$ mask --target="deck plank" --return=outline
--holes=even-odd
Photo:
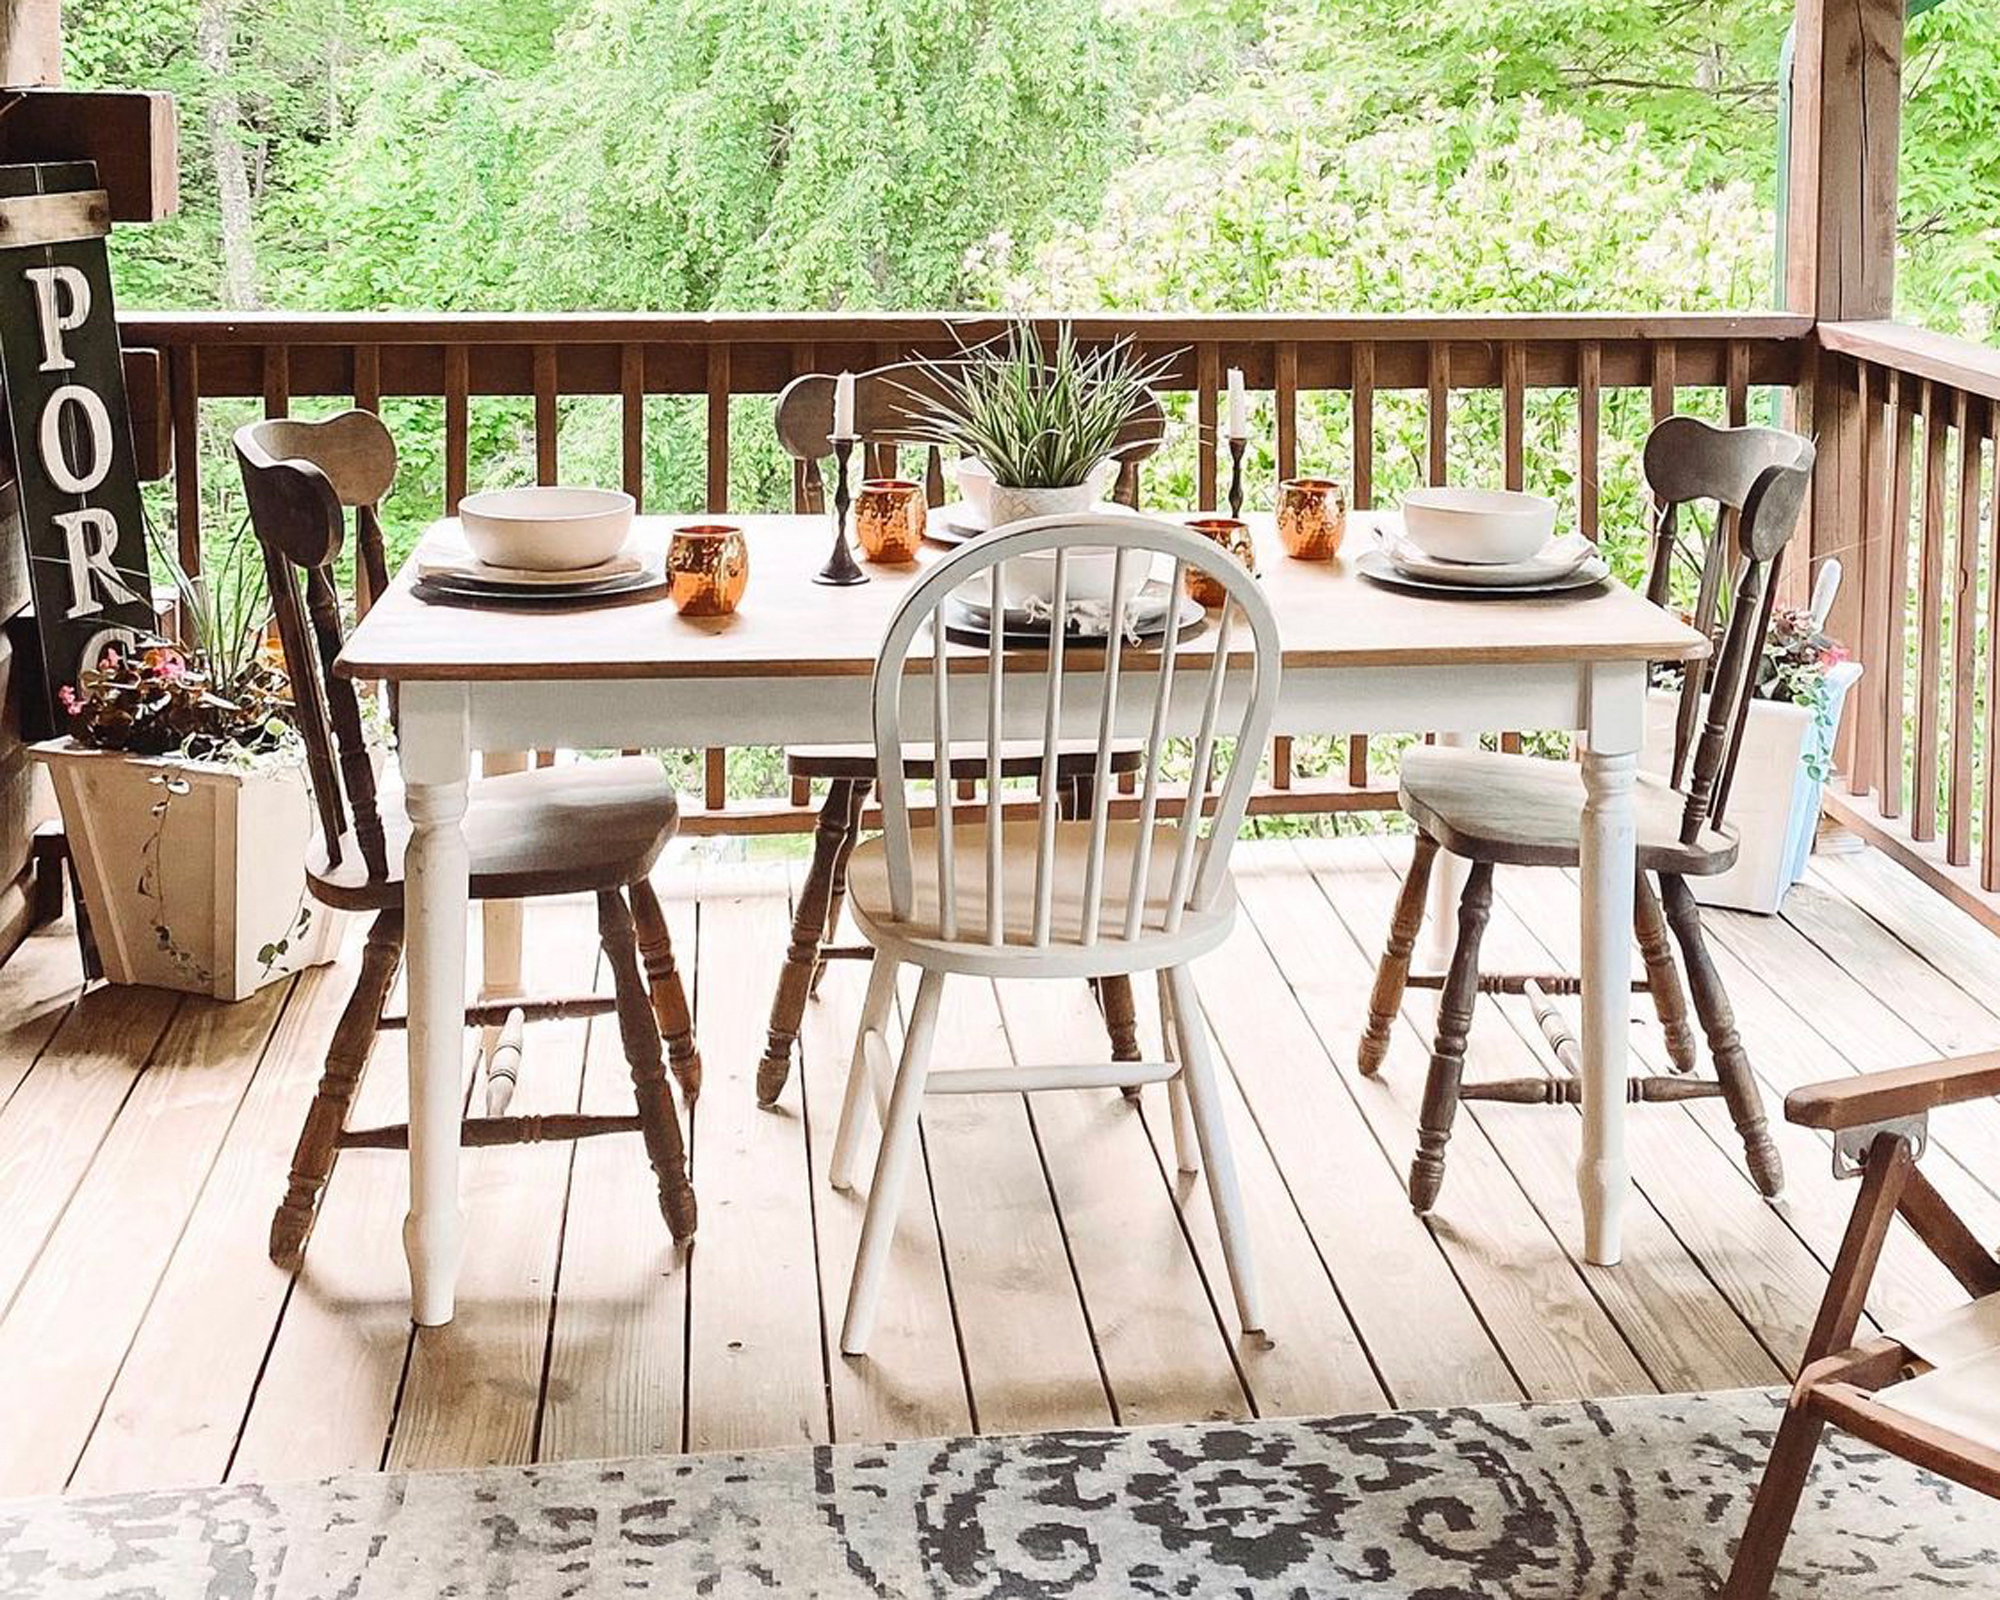
[[[640,1136],[634,1132],[578,1141],[574,1152],[537,1453],[541,1460],[593,1459],[679,1452],[685,1441],[687,1253],[675,1246],[659,1212],[657,1188]],[[633,1105],[630,1077],[614,1018],[604,1017],[590,1023],[580,1109],[589,1112],[627,1114]],[[688,872],[663,872],[660,897],[685,985],[699,978],[698,918]],[[700,1037],[701,1001],[698,982],[689,990]],[[600,969],[596,984],[609,987]]]
[[[923,1110],[924,1150],[974,1415],[982,1433],[1020,1432],[1057,1427],[1110,1425],[1114,1413],[1024,1095],[994,1094],[933,1097]],[[934,1048],[940,1060],[973,1064],[1003,1064],[1010,1052],[993,986],[961,978],[945,985]],[[829,1317],[838,1322],[851,1258],[838,1270],[839,1292],[828,1296]],[[855,1196],[862,1196],[869,1167],[864,1163]]]
[[[442,1327],[416,1328],[386,1462],[392,1471],[527,1463],[533,1456],[572,1157],[568,1143],[537,1143],[466,1150],[461,1161],[461,1201],[466,1234],[454,1319]],[[529,993],[577,993],[587,989],[596,964],[595,908],[585,899],[528,903],[525,986]],[[530,1115],[574,1111],[579,1103],[586,1039],[596,1022],[565,1020],[537,1024],[525,1034],[520,1076],[509,1114]],[[467,1051],[477,1048],[477,1034],[465,1032]]]
[[[707,1071],[695,1129],[694,1180],[701,1199],[699,1233],[689,1257],[688,1446],[692,1450],[747,1449],[826,1442],[829,1433],[825,1360],[807,1183],[810,1178],[805,1122],[796,1098],[767,1111],[756,1105],[750,1075],[762,1052],[769,1001],[789,935],[788,895],[782,867],[705,868],[701,912],[701,1044]]]
[[[224,1475],[293,1280],[266,1256],[268,1232],[303,1117],[338,1017],[358,973],[358,946],[351,943],[339,961],[300,975],[114,1384],[69,1486],[76,1492],[116,1492],[171,1481],[218,1482]],[[193,1340],[199,1340],[201,1362],[185,1359]]]
[[[1232,942],[1198,968],[1261,1261],[1271,1342],[1239,1339],[1204,1185],[1176,1174],[1163,1093],[948,1096],[926,1106],[920,1166],[869,1358],[831,1356],[861,1211],[824,1182],[863,968],[837,964],[805,1020],[802,1073],[777,1114],[756,1110],[749,1088],[797,871],[781,863],[662,871],[709,1073],[690,1131],[703,1232],[691,1255],[666,1249],[644,1156],[634,1138],[467,1153],[468,1250],[457,1326],[412,1348],[400,1228],[407,1190],[397,1153],[347,1152],[296,1284],[264,1262],[264,1231],[355,957],[247,1005],[223,1009],[138,990],[79,992],[65,931],[36,935],[8,965],[0,989],[0,1205],[0,1406],[11,1428],[0,1485],[101,1489],[418,1465],[1074,1426],[1780,1381],[1817,1301],[1854,1192],[1831,1181],[1820,1136],[1774,1121],[1792,1180],[1778,1207],[1756,1197],[1721,1105],[1634,1107],[1625,1262],[1610,1270],[1580,1264],[1574,1121],[1544,1107],[1468,1106],[1433,1224],[1412,1218],[1402,1193],[1431,1001],[1411,996],[1382,1083],[1355,1079],[1350,1054],[1406,844],[1365,839],[1246,845],[1238,855],[1245,914]],[[1757,1071],[1770,1092],[1872,1064],[2000,1043],[2000,943],[1884,859],[1819,859],[1781,919],[1712,918],[1712,939]],[[1104,1051],[1101,1024],[1083,986],[963,982],[948,985],[937,1048],[947,1062]],[[614,1027],[538,1026],[520,1101],[624,1108],[629,1091]],[[1490,935],[1495,965],[1575,960],[1574,875],[1503,872]],[[1989,1232],[1999,1226],[2000,1106],[1940,1116],[1929,1168]],[[1473,1039],[1480,1073],[1549,1070],[1523,1002],[1483,998]],[[1901,1319],[1953,1297],[1947,1276],[1898,1229],[1870,1311]],[[592,951],[587,904],[530,911],[530,970]],[[403,1035],[382,1035],[355,1119],[395,1121],[404,1109]],[[1643,998],[1635,1003],[1634,1064],[1662,1067],[1660,1030]],[[1150,991],[1140,1005],[1142,1036],[1157,1049]]]
[[[194,997],[182,1002],[0,1325],[0,1415],[12,1419],[0,1461],[0,1495],[48,1494],[66,1485],[252,1076],[291,989],[288,979],[234,1006]]]

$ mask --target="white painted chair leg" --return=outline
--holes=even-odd
[[[898,963],[878,953],[873,959],[866,994],[858,1021],[854,1050],[846,1081],[830,1165],[830,1183],[835,1190],[846,1191],[853,1187],[853,1176],[860,1137],[863,1105],[873,1086],[874,1072],[869,1045],[871,1033],[878,1035],[886,1028],[893,1001]]]
[[[943,973],[926,970],[922,975],[908,1023],[904,1045],[872,1180],[842,1327],[840,1347],[844,1355],[864,1355],[890,1260],[892,1242],[908,1172],[916,1156],[920,1114],[944,978]]]
[[[1178,1171],[1191,1176],[1201,1170],[1198,1140],[1192,1119],[1185,1083],[1180,1075],[1167,1079],[1167,1093]],[[1175,1039],[1174,1009],[1166,969],[1161,969],[1156,975],[1159,998],[1162,1042],[1166,1060],[1180,1060]]]
[[[1177,1078],[1184,1082],[1199,1142],[1221,1246],[1229,1270],[1241,1326],[1244,1332],[1260,1332],[1263,1326],[1249,1234],[1223,1110],[1196,992],[1189,969],[1177,966],[1168,972],[1181,1071]]]

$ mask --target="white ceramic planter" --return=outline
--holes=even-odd
[[[1818,821],[1822,784],[1807,771],[1807,755],[1816,755],[1822,768],[1829,758],[1848,690],[1861,673],[1859,663],[1841,662],[1828,672],[1831,716],[1825,729],[1818,728],[1813,710],[1793,703],[1753,700],[1724,822],[1740,836],[1736,865],[1723,874],[1687,880],[1698,901],[1704,904],[1769,914],[1777,911],[1787,890],[1803,874]],[[1671,761],[1678,694],[1655,689],[1649,693],[1643,767],[1664,776]]]
[[[62,739],[33,747],[50,774],[107,979],[240,1000],[278,977],[333,959],[339,948],[344,917],[313,900],[305,890],[303,862],[314,824],[304,770],[290,764],[251,768],[130,756],[80,747]]]
[[[1117,477],[1117,462],[1107,459],[1094,468],[1084,483],[1060,488],[1023,488],[995,482],[987,492],[990,526],[995,528],[1036,517],[1089,511]]]

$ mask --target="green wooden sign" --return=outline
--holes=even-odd
[[[110,208],[90,162],[0,165],[0,368],[45,686],[52,726],[64,725],[58,696],[111,645],[127,643],[153,630],[145,536],[106,248]]]

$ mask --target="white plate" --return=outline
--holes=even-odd
[[[1588,560],[1564,576],[1529,585],[1499,585],[1437,580],[1400,571],[1383,551],[1371,550],[1358,557],[1354,568],[1360,575],[1386,586],[1426,594],[1497,600],[1558,593],[1590,587],[1609,578],[1609,564],[1601,556]]]
[[[1565,577],[1598,556],[1597,547],[1579,533],[1550,541],[1542,550],[1526,560],[1501,564],[1472,564],[1443,559],[1426,554],[1405,535],[1384,537],[1383,552],[1397,569],[1408,576],[1456,586],[1520,587],[1546,584]]]

